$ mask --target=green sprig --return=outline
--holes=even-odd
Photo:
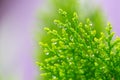
[[[109,24],[108,24],[106,29],[106,33],[102,32],[101,31],[100,37],[96,37],[96,31],[92,25],[92,22],[88,19],[87,18],[86,23],[83,23],[79,22],[78,17],[76,13],[73,14],[72,23],[68,21],[66,12],[60,9],[59,12],[65,19],[65,21],[63,22],[56,20],[54,22],[56,26],[59,26],[60,34],[55,30],[50,30],[49,28],[45,28],[49,35],[50,34],[54,36],[51,40],[51,44],[43,43],[40,42],[40,44],[44,50],[43,53],[46,57],[44,60],[44,62],[37,62],[37,63],[40,67],[40,68],[43,72],[41,75],[48,78],[48,80],[120,80],[120,63],[119,65],[120,59],[120,38],[118,37],[113,40],[114,34],[111,30],[112,30],[112,26]]]

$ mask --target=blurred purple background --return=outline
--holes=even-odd
[[[120,36],[120,23],[119,25],[120,21],[120,0],[103,0],[101,1],[102,3],[103,8],[106,13],[108,19],[112,24],[113,28],[116,33],[116,34]]]
[[[1,25],[0,26],[0,76],[2,76],[2,80],[35,80],[35,76],[38,75],[37,72],[35,64],[35,60],[33,56],[34,56],[34,47],[33,34],[32,30],[36,25],[37,20],[36,15],[37,17],[37,12],[39,9],[42,3],[42,1],[40,0],[2,0],[2,4],[0,5],[1,9],[0,20]]]
[[[36,22],[38,22],[36,17],[37,15],[37,11],[40,10],[41,6],[42,5],[44,0],[0,0],[3,2],[0,2],[0,76],[2,76],[2,80],[35,80],[35,78],[38,74],[39,75],[36,68],[34,56],[34,46],[35,48],[32,29],[34,29],[36,25]],[[120,4],[119,6],[120,2],[119,0],[99,0],[99,2],[103,8],[109,21],[112,23],[114,30],[117,34],[118,35],[120,35],[119,20],[120,22],[120,8],[119,10]]]

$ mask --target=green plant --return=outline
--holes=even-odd
[[[55,25],[59,28],[59,32],[55,30],[50,30],[50,29],[46,27],[45,30],[47,31],[48,35],[52,35],[51,42],[52,43],[48,43],[40,42],[40,44],[43,50],[42,54],[47,57],[41,62],[37,62],[38,66],[39,65],[42,72],[41,75],[44,77],[46,77],[46,80],[120,80],[120,63],[119,65],[120,59],[120,38],[118,37],[113,39],[114,34],[115,33],[111,31],[112,29],[111,25],[109,23],[108,26],[106,28],[106,32],[101,32],[99,37],[96,37],[96,31],[93,26],[92,22],[88,19],[87,19],[85,23],[83,23],[79,22],[78,17],[76,13],[73,14],[73,17],[70,22],[67,17],[67,13],[64,11],[60,9],[60,13],[63,17],[64,19],[65,20],[61,22],[60,20],[54,20]]]
[[[72,23],[72,22],[71,18],[73,17],[73,13],[76,12],[77,12],[79,17],[79,21],[85,23],[85,19],[89,17],[89,18],[92,22],[94,24],[93,27],[95,28],[96,32],[97,35],[95,36],[99,36],[99,33],[102,31],[104,31],[104,27],[106,23],[105,19],[104,18],[101,10],[98,6],[91,8],[90,8],[92,4],[93,6],[94,4],[95,3],[90,3],[91,5],[88,4],[91,1],[87,0],[61,0],[63,1],[59,0],[45,0],[50,3],[52,3],[48,5],[51,5],[46,8],[50,10],[46,10],[48,11],[46,12],[43,10],[42,9],[39,15],[40,21],[40,25],[43,25],[38,27],[42,28],[47,26],[51,29],[55,29],[58,33],[60,33],[59,31],[59,27],[57,27],[57,26],[53,24],[53,20],[56,19],[60,20],[60,21],[64,22],[64,17],[63,19],[62,15],[58,14],[57,12],[59,8],[63,9],[64,10],[68,13],[67,16],[66,16],[70,23]],[[38,31],[38,28],[36,32],[34,33],[36,33],[35,37],[36,35],[36,40],[39,41],[43,42],[43,40],[46,44],[46,41],[49,45],[51,42],[50,43],[51,37],[51,36],[46,34],[43,30]],[[39,45],[36,50],[36,59],[37,61],[41,61],[45,59],[46,58],[45,56],[41,54],[43,50],[39,48]]]
[[[106,23],[105,17],[104,19],[101,8],[97,6],[92,6],[95,4],[88,0],[61,0],[63,1],[59,0],[47,0],[45,1],[49,3],[50,4],[45,4],[45,5],[44,7],[47,7],[42,9],[45,9],[43,10],[40,10],[39,18],[40,20],[39,24],[41,25],[38,27],[42,28],[40,27],[45,27],[47,26],[51,29],[55,29],[60,35],[61,33],[59,29],[59,27],[57,27],[57,26],[53,24],[53,20],[56,19],[61,20],[59,21],[64,22],[64,17],[63,19],[62,15],[58,14],[57,12],[59,8],[63,9],[64,10],[68,13],[66,17],[67,17],[67,18],[70,23],[74,22],[70,19],[73,17],[73,13],[76,12],[78,13],[79,19],[80,22],[85,23],[85,19],[89,17],[89,18],[92,22],[94,24],[93,27],[95,28],[96,32],[96,36],[99,36],[99,34],[101,31],[105,31],[104,30],[103,26],[104,27]],[[34,36],[36,36],[36,40],[39,41],[46,43],[50,45],[51,43],[52,35],[48,35],[42,30],[38,31],[38,28],[37,31],[35,33],[37,32],[38,33]],[[46,55],[42,54],[43,53],[43,49],[40,48],[38,44],[36,51],[36,61],[44,62],[45,59],[49,57],[49,54],[46,58]],[[41,79],[40,75],[37,80],[41,80]],[[45,76],[43,79],[46,80],[47,80]],[[45,11],[43,11],[46,9],[50,9]],[[50,6],[46,6],[47,5],[48,5]],[[72,26],[74,26],[73,24]]]

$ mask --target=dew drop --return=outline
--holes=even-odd
[[[57,44],[57,42],[53,42],[53,44]]]
[[[56,79],[56,76],[53,75],[53,77],[52,75],[53,79]]]
[[[59,50],[57,51],[61,53],[62,51],[63,50]]]
[[[73,62],[68,63],[71,65],[72,63]]]
[[[94,57],[94,53],[93,55],[90,56],[93,57]]]
[[[49,55],[48,51],[46,54],[47,55]]]
[[[94,25],[92,24],[91,22],[90,26]]]
[[[67,59],[68,60],[69,60],[68,56]]]
[[[71,36],[70,35],[70,40],[73,41],[73,37]]]

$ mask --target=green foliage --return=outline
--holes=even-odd
[[[51,29],[55,29],[56,30],[60,33],[59,31],[59,27],[58,27],[53,24],[53,20],[56,19],[60,20],[60,21],[64,22],[64,17],[63,19],[62,15],[57,13],[58,9],[61,8],[61,9],[66,11],[68,13],[67,16],[68,14],[67,19],[70,20],[68,21],[72,23],[72,22],[71,18],[73,17],[73,13],[76,12],[77,12],[79,17],[79,21],[85,23],[85,19],[87,18],[91,18],[90,19],[93,23],[94,25],[93,26],[96,30],[97,36],[99,36],[99,33],[105,29],[103,28],[105,25],[105,21],[103,17],[101,9],[100,9],[96,6],[95,6],[96,8],[93,7],[92,9],[90,8],[91,6],[87,4],[91,1],[87,0],[62,0],[63,1],[59,0],[47,0],[45,1],[49,2],[50,6],[45,7],[50,10],[46,10],[48,11],[46,12],[42,10],[41,11],[39,15],[41,17],[39,17],[41,21],[40,22],[40,27],[42,28],[47,26],[48,27]],[[52,37],[51,35],[47,35],[42,29],[39,32],[37,29],[36,33],[38,33],[34,36],[36,36],[36,40],[39,41],[44,41],[46,44],[46,42],[50,44],[51,43],[50,41]],[[38,48],[36,54],[37,52],[36,57],[37,61],[40,61],[45,59],[47,57],[42,54],[40,53],[44,50],[40,49],[40,47],[36,47]],[[92,4],[94,5],[93,3],[89,3],[92,5]],[[83,7],[83,3],[84,1],[84,5]]]
[[[57,30],[58,33],[61,34],[58,26],[56,26],[53,24],[53,20],[56,19],[60,20],[60,21],[64,22],[65,17],[64,19],[62,16],[62,15],[57,13],[58,9],[61,8],[61,9],[66,11],[67,12],[67,16],[66,16],[70,23],[74,22],[70,19],[73,17],[73,13],[76,12],[78,13],[79,21],[83,23],[85,23],[85,19],[88,18],[90,18],[91,22],[92,21],[94,29],[95,27],[96,33],[97,35],[95,36],[99,36],[99,33],[102,31],[104,31],[105,21],[103,17],[101,9],[99,9],[96,5],[96,8],[94,8],[90,9],[91,6],[89,5],[88,7],[89,0],[64,0],[60,1],[62,0],[45,0],[51,3],[50,6],[49,6],[46,8],[50,10],[47,10],[47,12],[41,10],[41,12],[39,16],[41,16],[40,18],[41,22],[40,20],[40,25],[43,25],[39,27],[46,27],[46,26],[50,28],[50,29],[54,29]],[[36,37],[37,41],[41,41],[46,43],[46,41],[49,45],[51,43],[50,41],[52,37],[52,35],[47,35],[41,28],[41,31],[38,31],[36,35]],[[37,53],[36,57],[37,61],[41,61],[45,59],[47,57],[45,56],[42,54],[41,54],[43,50],[38,47],[37,52],[35,53]],[[85,2],[84,6],[83,7],[83,3],[81,2]],[[91,5],[94,3],[90,3]],[[73,24],[70,25],[74,26]]]
[[[85,23],[79,22],[78,17],[76,13],[73,14],[73,19],[72,17],[70,22],[68,18],[67,12],[64,11],[60,9],[60,15],[61,13],[65,21],[55,20],[54,19],[54,23],[59,29],[59,31],[52,29],[54,30],[52,30],[47,27],[45,29],[50,37],[51,34],[52,36],[50,42],[51,43],[44,42],[46,43],[42,42],[39,43],[41,46],[43,50],[42,54],[46,57],[41,62],[37,62],[37,63],[40,67],[41,72],[42,71],[41,75],[42,77],[46,77],[45,80],[120,80],[120,63],[119,65],[120,59],[120,38],[118,37],[117,37],[114,39],[113,40],[114,34],[115,33],[111,31],[112,29],[111,25],[109,23],[106,29],[106,32],[101,32],[99,37],[95,37],[97,36],[95,28],[92,26],[94,25],[93,22],[88,19],[87,19]]]
[[[77,9],[79,9],[78,2],[78,0],[62,0],[64,1],[58,0],[47,0],[45,1],[49,2],[50,6],[46,7],[50,10],[47,10],[47,12],[41,10],[40,14],[39,14],[41,22],[40,25],[42,25],[41,24],[45,26],[40,26],[40,27],[44,27],[48,26],[50,29],[54,29],[58,31],[59,33],[59,27],[58,27],[53,24],[53,20],[56,19],[60,19],[58,20],[64,21],[64,19],[61,14],[58,14],[58,9],[60,8],[64,10],[68,13],[69,13],[67,17],[71,23],[71,20],[73,12],[77,12]],[[48,35],[42,30],[40,31],[36,34],[37,40],[38,41],[43,41],[48,43],[48,44],[52,43],[50,41],[52,37],[52,35]],[[41,54],[43,50],[38,47],[37,53],[36,58],[37,56],[37,61],[41,61],[45,59],[47,57],[45,56],[42,54]]]
[[[79,21],[84,23],[85,19],[89,17],[92,22],[94,23],[93,27],[95,27],[97,35],[98,37],[99,35],[99,33],[104,30],[103,27],[100,26],[105,26],[105,19],[102,13],[102,11],[98,6],[94,6],[97,8],[91,8],[93,9],[89,8],[92,6],[87,4],[91,1],[87,0],[64,0],[60,1],[62,0],[46,0],[49,2],[50,6],[46,7],[51,10],[47,10],[47,12],[41,10],[41,12],[39,16],[42,16],[40,17],[41,21],[41,24],[45,25],[41,27],[48,26],[49,26],[50,29],[56,29],[58,32],[59,30],[60,29],[53,24],[52,25],[52,21],[55,19],[58,19],[62,21],[64,21],[64,19],[60,17],[62,16],[58,14],[57,15],[57,10],[60,8],[67,12],[68,14],[67,13],[68,17],[67,15],[69,21],[72,22],[71,20],[72,16],[73,13],[76,12],[77,12],[79,17]],[[46,34],[44,35],[42,35],[41,41],[46,41],[44,40],[48,41],[46,40],[50,41],[48,40],[51,39],[51,37],[47,36],[47,38],[46,39]],[[92,4],[94,5],[94,3],[89,3]],[[95,0],[91,0],[93,1]],[[39,36],[38,38],[40,38]],[[84,3],[86,4],[83,4]]]

